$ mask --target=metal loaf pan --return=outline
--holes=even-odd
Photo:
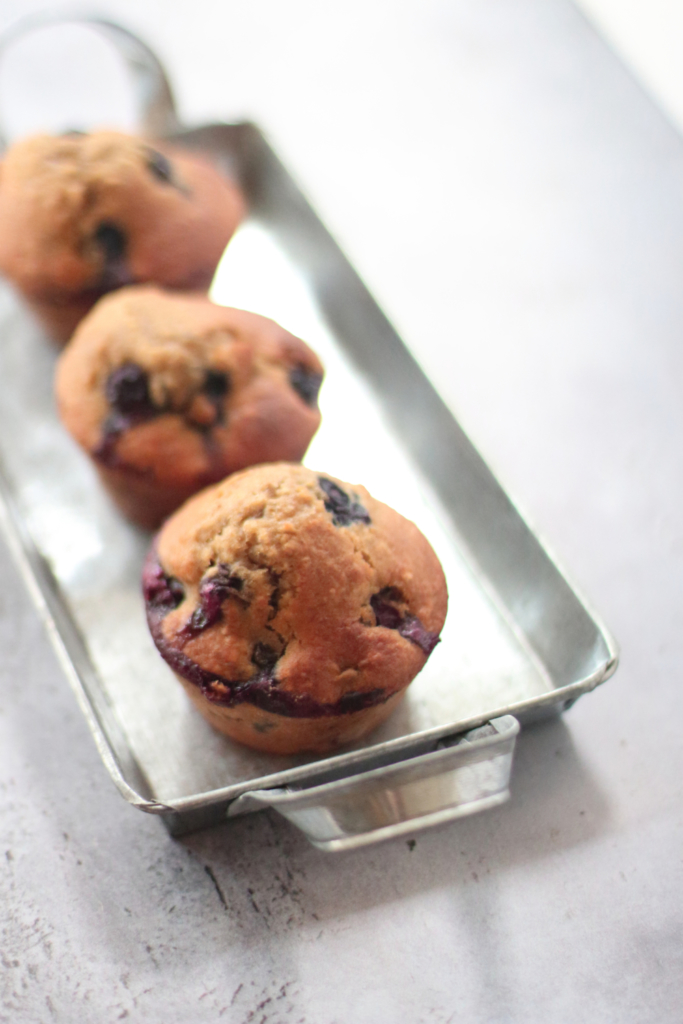
[[[0,519],[114,782],[131,805],[161,815],[173,835],[214,824],[236,815],[271,806],[286,816],[323,849],[343,849],[402,834],[493,806],[506,799],[517,724],[558,712],[609,677],[618,664],[615,646],[509,499],[256,126],[245,123],[183,128],[178,122],[167,77],[153,53],[127,30],[96,18],[86,20],[118,46],[136,82],[144,132],[205,152],[240,181],[250,205],[250,218],[229,246],[211,292],[215,300],[271,315],[319,350],[328,371],[321,397],[323,425],[305,461],[312,467],[365,486],[419,524],[438,552],[448,577],[451,610],[441,642],[392,719],[361,743],[334,756],[285,758],[245,751],[212,731],[191,707],[148,637],[139,590],[140,566],[150,538],[121,520],[101,491],[91,466],[63,431],[54,411],[52,381],[56,354],[5,286],[0,292],[0,379],[4,393],[0,409]],[[0,41],[0,50],[26,28],[58,18],[22,23]]]

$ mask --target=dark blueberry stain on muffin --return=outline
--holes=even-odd
[[[106,262],[113,262],[121,260],[125,257],[127,246],[126,236],[123,230],[112,222],[103,222],[95,229],[94,238],[96,243],[103,253]]]
[[[188,638],[197,634],[217,622],[221,618],[223,602],[230,597],[236,597],[243,603],[248,603],[240,596],[243,589],[243,579],[231,572],[230,566],[219,564],[215,573],[203,579],[200,585],[199,592],[200,601],[183,631],[183,635]]]
[[[402,621],[402,617],[401,613],[394,602],[402,602],[402,596],[399,590],[393,587],[388,587],[371,596],[370,602],[376,617],[377,625],[387,628],[394,629],[398,629]]]
[[[313,408],[317,408],[317,400],[323,378],[322,374],[315,372],[311,370],[302,363],[290,370],[289,377],[289,381],[291,386],[294,390],[309,407]]]
[[[269,620],[272,620],[277,615],[279,608],[281,592],[280,583],[281,585],[281,574],[278,573],[271,569],[268,569],[268,575],[272,587],[271,594],[269,598],[269,608],[270,606]]]
[[[108,401],[113,410],[124,415],[150,416],[156,412],[150,396],[148,375],[144,369],[134,362],[126,362],[111,372],[105,383],[105,394]]]
[[[104,388],[106,398],[112,411],[105,421],[101,441],[92,455],[105,465],[115,466],[118,462],[115,449],[118,438],[131,427],[156,415],[159,411],[154,405],[150,396],[148,375],[141,367],[130,361],[113,370],[106,380]]]
[[[230,389],[230,380],[228,375],[220,371],[209,370],[205,374],[205,378],[198,392],[191,395],[184,412],[186,425],[201,434],[209,461],[216,464],[218,471],[222,465],[222,447],[212,432],[216,426],[225,426],[227,417],[225,397]],[[211,480],[217,479],[212,473]]]
[[[257,642],[253,647],[251,659],[253,664],[259,669],[272,672],[280,656],[278,652],[269,645],[262,642]]]
[[[332,515],[333,523],[337,526],[348,526],[356,522],[371,524],[370,516],[362,504],[350,496],[334,482],[324,477],[319,477],[318,482],[326,497],[324,504],[325,509]]]
[[[201,391],[207,397],[214,407],[215,413],[215,423],[225,424],[225,406],[224,401],[231,389],[232,384],[230,376],[227,372],[212,369],[206,371]]]
[[[148,607],[158,615],[163,617],[180,605],[185,595],[184,589],[180,581],[166,574],[156,559],[148,559],[143,570],[143,594]]]
[[[231,381],[228,373],[218,370],[210,369],[206,371],[204,382],[201,390],[212,400],[221,399],[227,395],[231,387]]]
[[[382,689],[375,689],[367,691],[351,691],[343,695],[338,701],[339,713],[350,713],[370,707],[387,699],[388,694]]]
[[[134,283],[134,279],[127,263],[127,236],[122,228],[112,222],[106,221],[99,224],[94,233],[93,238],[97,248],[102,255],[103,265],[100,275],[100,287],[104,289],[111,289]]]
[[[205,669],[181,650],[182,639],[177,633],[173,642],[164,635],[162,624],[166,615],[180,604],[184,595],[182,584],[164,571],[153,548],[147,557],[143,571],[143,590],[149,627],[154,641],[160,654],[172,670],[197,687],[206,699],[216,706],[231,706],[247,703],[271,713],[293,718],[318,718],[349,714],[383,703],[393,695],[391,691],[383,689],[347,693],[336,702],[324,703],[304,694],[298,694],[282,689],[273,669],[278,658],[274,649],[265,644],[255,644],[252,659],[256,672],[247,680],[231,681]]]
[[[105,466],[115,468],[119,462],[116,452],[116,443],[123,432],[127,429],[129,422],[126,418],[113,414],[104,422],[101,440],[92,452],[93,458]]]
[[[408,614],[403,614],[396,604],[403,602],[403,597],[400,591],[394,587],[388,587],[371,596],[370,603],[375,614],[377,625],[385,628],[397,630],[400,635],[418,646],[428,657],[439,642],[439,635],[426,630],[418,618]]]
[[[252,727],[257,733],[262,734],[266,734],[271,731],[276,727],[276,723],[270,720],[265,720],[263,721],[253,722]]]
[[[158,181],[169,184],[174,184],[174,177],[172,164],[168,158],[163,154],[155,150],[149,149],[147,157],[147,167],[150,172]]]
[[[440,638],[438,634],[426,630],[418,618],[413,616],[406,616],[398,628],[400,635],[409,640],[421,648],[425,655],[429,656],[440,641]]]
[[[170,186],[187,196],[191,195],[188,188],[177,179],[172,162],[165,155],[154,149],[148,149],[148,153],[146,165],[149,172],[157,181]]]

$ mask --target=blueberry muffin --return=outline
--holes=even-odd
[[[246,745],[272,753],[325,752],[358,739],[387,718],[436,645],[446,617],[447,585],[438,558],[418,528],[391,508],[373,499],[363,487],[350,485],[298,465],[280,463],[252,467],[193,497],[167,521],[153,544],[143,571],[143,588],[149,625],[155,644],[199,710],[215,728]]]
[[[57,362],[56,391],[59,414],[70,433],[94,461],[104,483],[126,516],[152,530],[194,492],[252,464],[270,461],[300,461],[321,420],[316,398],[324,373],[317,356],[301,341],[272,321],[252,313],[216,305],[201,294],[179,295],[147,285],[124,288],[102,299],[81,324]]]
[[[66,341],[82,318],[100,296],[125,284],[150,282],[176,290],[208,290],[220,257],[245,212],[241,191],[205,160],[177,149],[113,131],[98,131],[91,134],[71,133],[59,137],[40,135],[19,142],[10,148],[0,166],[0,271],[10,279],[56,341]]]

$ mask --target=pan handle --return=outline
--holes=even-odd
[[[463,733],[441,739],[430,752],[385,766],[310,787],[287,787],[254,791],[241,795],[228,809],[228,817],[267,807],[273,808],[304,832],[314,846],[330,852],[352,849],[415,832],[499,805],[509,799],[509,783],[513,752],[519,724],[514,717],[506,715]]]
[[[71,24],[91,27],[100,32],[113,44],[122,57],[131,76],[139,110],[139,122],[142,133],[152,137],[160,137],[177,132],[180,128],[171,86],[162,64],[150,47],[129,30],[98,15],[60,13],[44,11],[18,19],[0,34],[0,61],[8,48],[17,40],[32,31],[59,24]],[[0,150],[6,149],[6,141],[0,134]]]

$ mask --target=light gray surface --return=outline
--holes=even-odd
[[[676,1024],[681,1018],[683,934],[681,836],[681,497],[683,281],[683,143],[571,6],[559,0],[320,5],[296,0],[245,5],[119,0],[102,8],[133,26],[157,48],[173,79],[186,122],[250,114],[263,125],[366,280],[501,478],[528,510],[622,644],[622,665],[616,677],[556,722],[528,730],[519,738],[510,805],[418,838],[334,858],[319,852],[275,816],[253,815],[211,832],[171,841],[159,823],[126,806],[105,775],[84,723],[5,551],[0,552],[0,942],[0,1021],[100,1024],[104,1021],[346,1024],[620,1022]],[[45,4],[0,3],[1,20]],[[43,62],[25,59],[19,75],[43,74]],[[52,89],[39,94],[43,106],[59,102]]]

